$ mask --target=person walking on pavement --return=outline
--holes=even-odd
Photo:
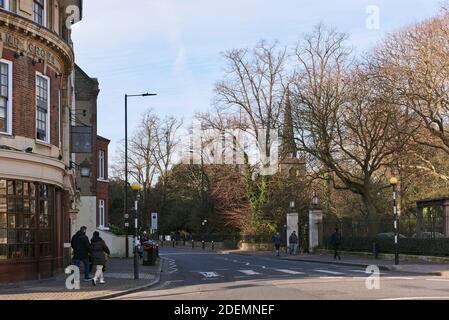
[[[289,238],[290,248],[290,255],[296,255],[296,252],[298,244],[298,236],[296,235],[296,231],[293,231]]]
[[[101,284],[105,283],[103,269],[106,264],[106,256],[105,254],[109,255],[110,251],[105,242],[100,236],[98,231],[95,231],[91,240],[92,260],[93,264],[96,269],[95,275],[91,282],[95,286],[98,280]]]
[[[90,275],[89,260],[89,254],[91,253],[91,249],[88,238],[86,234],[87,227],[83,226],[71,239],[71,246],[73,250],[73,264],[79,268],[82,260],[84,267],[84,281],[91,281]]]
[[[280,248],[282,241],[281,237],[279,232],[278,232],[274,235],[273,240],[275,246],[276,254],[278,257],[280,254]]]
[[[336,260],[338,256],[338,261],[339,260],[341,260],[341,258],[338,251],[341,241],[341,236],[337,227],[335,231],[332,235],[330,241],[330,243],[334,251],[334,260]]]

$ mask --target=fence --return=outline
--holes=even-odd
[[[355,219],[351,218],[337,219],[323,219],[323,248],[331,249],[330,238],[336,227],[338,227],[342,238],[341,239],[340,250],[347,251],[373,252],[374,248],[374,243],[378,253],[394,253],[394,236],[393,219],[390,217],[384,217],[373,222],[365,219]],[[443,234],[435,232],[439,230],[436,226],[425,226],[433,230],[425,235],[429,238],[422,238],[423,234],[418,231],[418,223],[417,218],[403,218],[399,220],[399,234],[398,245],[399,253],[404,254],[426,255],[437,256],[449,256],[449,238],[445,238]],[[427,228],[421,231],[426,232]]]

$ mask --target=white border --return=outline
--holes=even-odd
[[[12,61],[7,60],[3,59],[0,59],[0,62],[8,65],[8,93],[7,114],[8,117],[7,122],[7,132],[0,132],[0,135],[6,135],[11,136],[12,134],[12,127],[13,121],[12,123],[13,113],[13,65]]]
[[[50,108],[51,104],[50,98],[51,96],[51,79],[47,76],[37,71],[36,70],[35,87],[35,109],[36,113],[35,124],[35,138],[37,141],[41,141],[50,144],[51,138],[50,140],[51,128],[51,116],[50,118],[51,110]],[[42,140],[37,138],[37,78],[38,76],[42,77],[48,81],[47,96],[47,125],[46,140]]]

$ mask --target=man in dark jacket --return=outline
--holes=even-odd
[[[89,262],[89,254],[91,251],[89,240],[86,234],[87,229],[84,225],[72,238],[71,242],[71,246],[73,250],[73,264],[80,268],[80,263],[82,260],[84,267],[84,274],[85,274],[84,278],[86,281],[90,281]]]
[[[279,232],[278,232],[274,235],[273,240],[277,256],[281,255],[280,254],[280,247],[282,243],[282,239],[281,236]]]
[[[330,241],[331,246],[333,247],[334,253],[334,261],[338,256],[338,260],[341,260],[341,258],[338,252],[341,240],[341,236],[337,227],[335,231],[332,235]]]
[[[297,248],[298,244],[298,236],[296,235],[296,231],[293,231],[289,238],[290,248],[290,255],[296,255]]]
[[[91,240],[92,260],[93,265],[96,266],[96,272],[94,277],[92,280],[94,287],[99,279],[101,284],[105,283],[104,278],[103,269],[106,264],[106,256],[105,254],[109,255],[110,251],[105,242],[99,235],[99,231],[95,231]]]

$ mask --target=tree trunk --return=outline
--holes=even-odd
[[[380,218],[379,218],[377,210],[374,203],[375,203],[374,200],[371,195],[364,194],[363,196],[362,194],[362,200],[367,211],[368,232],[368,236],[370,237],[374,237],[378,234],[380,222]]]

